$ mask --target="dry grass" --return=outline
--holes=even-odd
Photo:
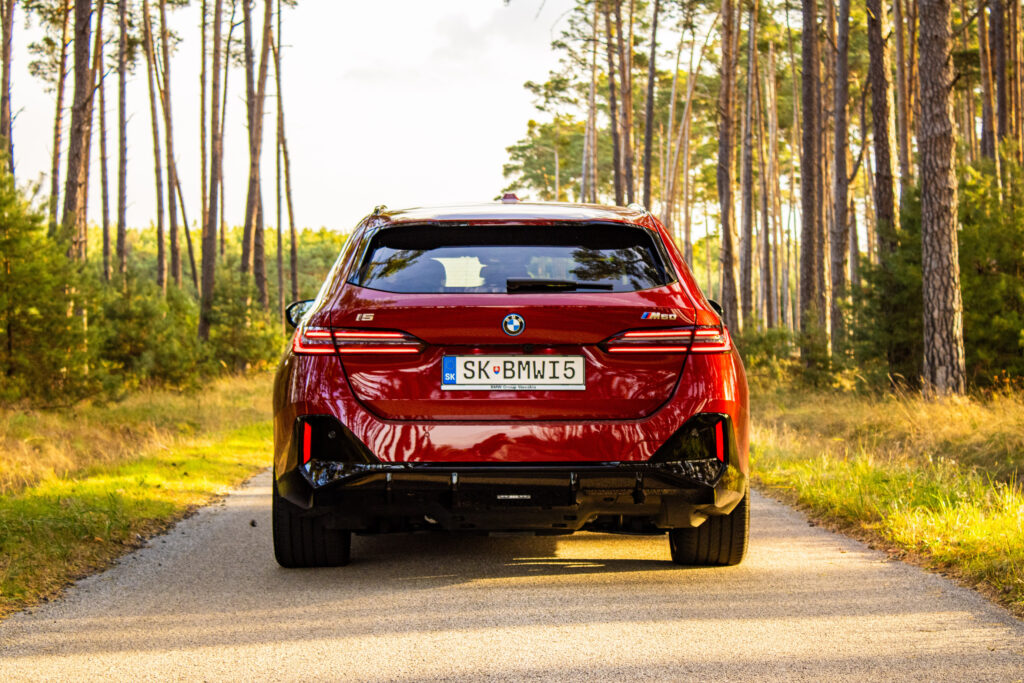
[[[60,479],[97,466],[107,466],[135,459],[144,453],[174,449],[195,436],[231,431],[270,418],[271,409],[269,373],[218,379],[202,391],[183,393],[164,390],[139,392],[120,403],[105,405],[82,405],[59,411],[0,410],[0,497],[51,479]]]
[[[1024,493],[1019,486],[1019,472],[1024,459],[1024,395],[1003,394],[979,399],[958,399],[930,402],[914,397],[869,397],[847,394],[804,394],[780,392],[755,397],[752,407],[752,453],[755,476],[764,485],[807,507],[812,515],[915,556],[928,566],[950,572],[982,587],[1021,616],[1024,612]]]
[[[940,458],[981,471],[1003,481],[1014,480],[1024,464],[1024,394],[1003,392],[980,398],[954,398],[941,401],[927,401],[917,396],[865,395],[839,393],[802,394],[797,392],[777,391],[756,396],[751,410],[756,428],[803,439],[822,452],[840,456],[863,452],[878,460],[910,461],[924,463]]]
[[[57,595],[74,579],[96,572],[198,507],[208,503],[271,463],[271,420],[265,419],[214,437],[180,437],[174,447],[160,447],[130,461],[96,466],[65,478],[50,477],[37,484],[0,497],[0,617]]]

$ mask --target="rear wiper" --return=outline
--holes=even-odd
[[[588,282],[581,282],[569,280],[551,279],[517,278],[509,278],[506,282],[507,292],[544,291],[575,291],[581,289],[603,290],[612,291],[615,287],[611,284]]]

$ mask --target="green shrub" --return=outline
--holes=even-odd
[[[65,248],[46,236],[45,220],[42,214],[31,207],[15,187],[12,175],[0,171],[0,401],[8,402],[30,397],[38,403],[71,402],[95,390],[95,382],[88,372],[89,347],[86,342],[89,292],[85,289],[77,267],[65,256]]]
[[[1024,378],[1024,210],[1024,181],[1021,177],[1021,168],[1009,154],[1003,157],[1003,188],[998,187],[993,164],[986,162],[963,169],[960,180],[959,211],[961,226],[958,237],[964,317],[964,339],[968,380],[974,387],[985,388],[1004,383],[1007,378]],[[905,200],[896,252],[878,266],[863,265],[866,286],[858,293],[854,329],[856,358],[863,373],[873,385],[884,385],[890,372],[896,382],[918,387],[923,355],[923,308],[921,276],[921,232],[919,191],[915,190]]]
[[[208,369],[214,371],[224,369],[237,372],[265,368],[280,356],[285,341],[282,324],[271,314],[260,309],[251,276],[245,282],[230,258],[219,272],[214,292],[210,336],[203,349]]]

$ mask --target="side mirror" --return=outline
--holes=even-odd
[[[314,300],[301,300],[293,303],[286,307],[285,312],[285,317],[287,322],[292,328],[296,328],[301,320],[305,315],[313,306]]]
[[[708,300],[708,302],[718,315],[720,319],[724,319],[724,312],[722,306],[716,301],[712,300]]]

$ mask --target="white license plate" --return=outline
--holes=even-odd
[[[496,356],[473,355],[469,356],[443,356],[441,389],[450,390],[585,390],[585,364],[583,356],[522,356]]]

